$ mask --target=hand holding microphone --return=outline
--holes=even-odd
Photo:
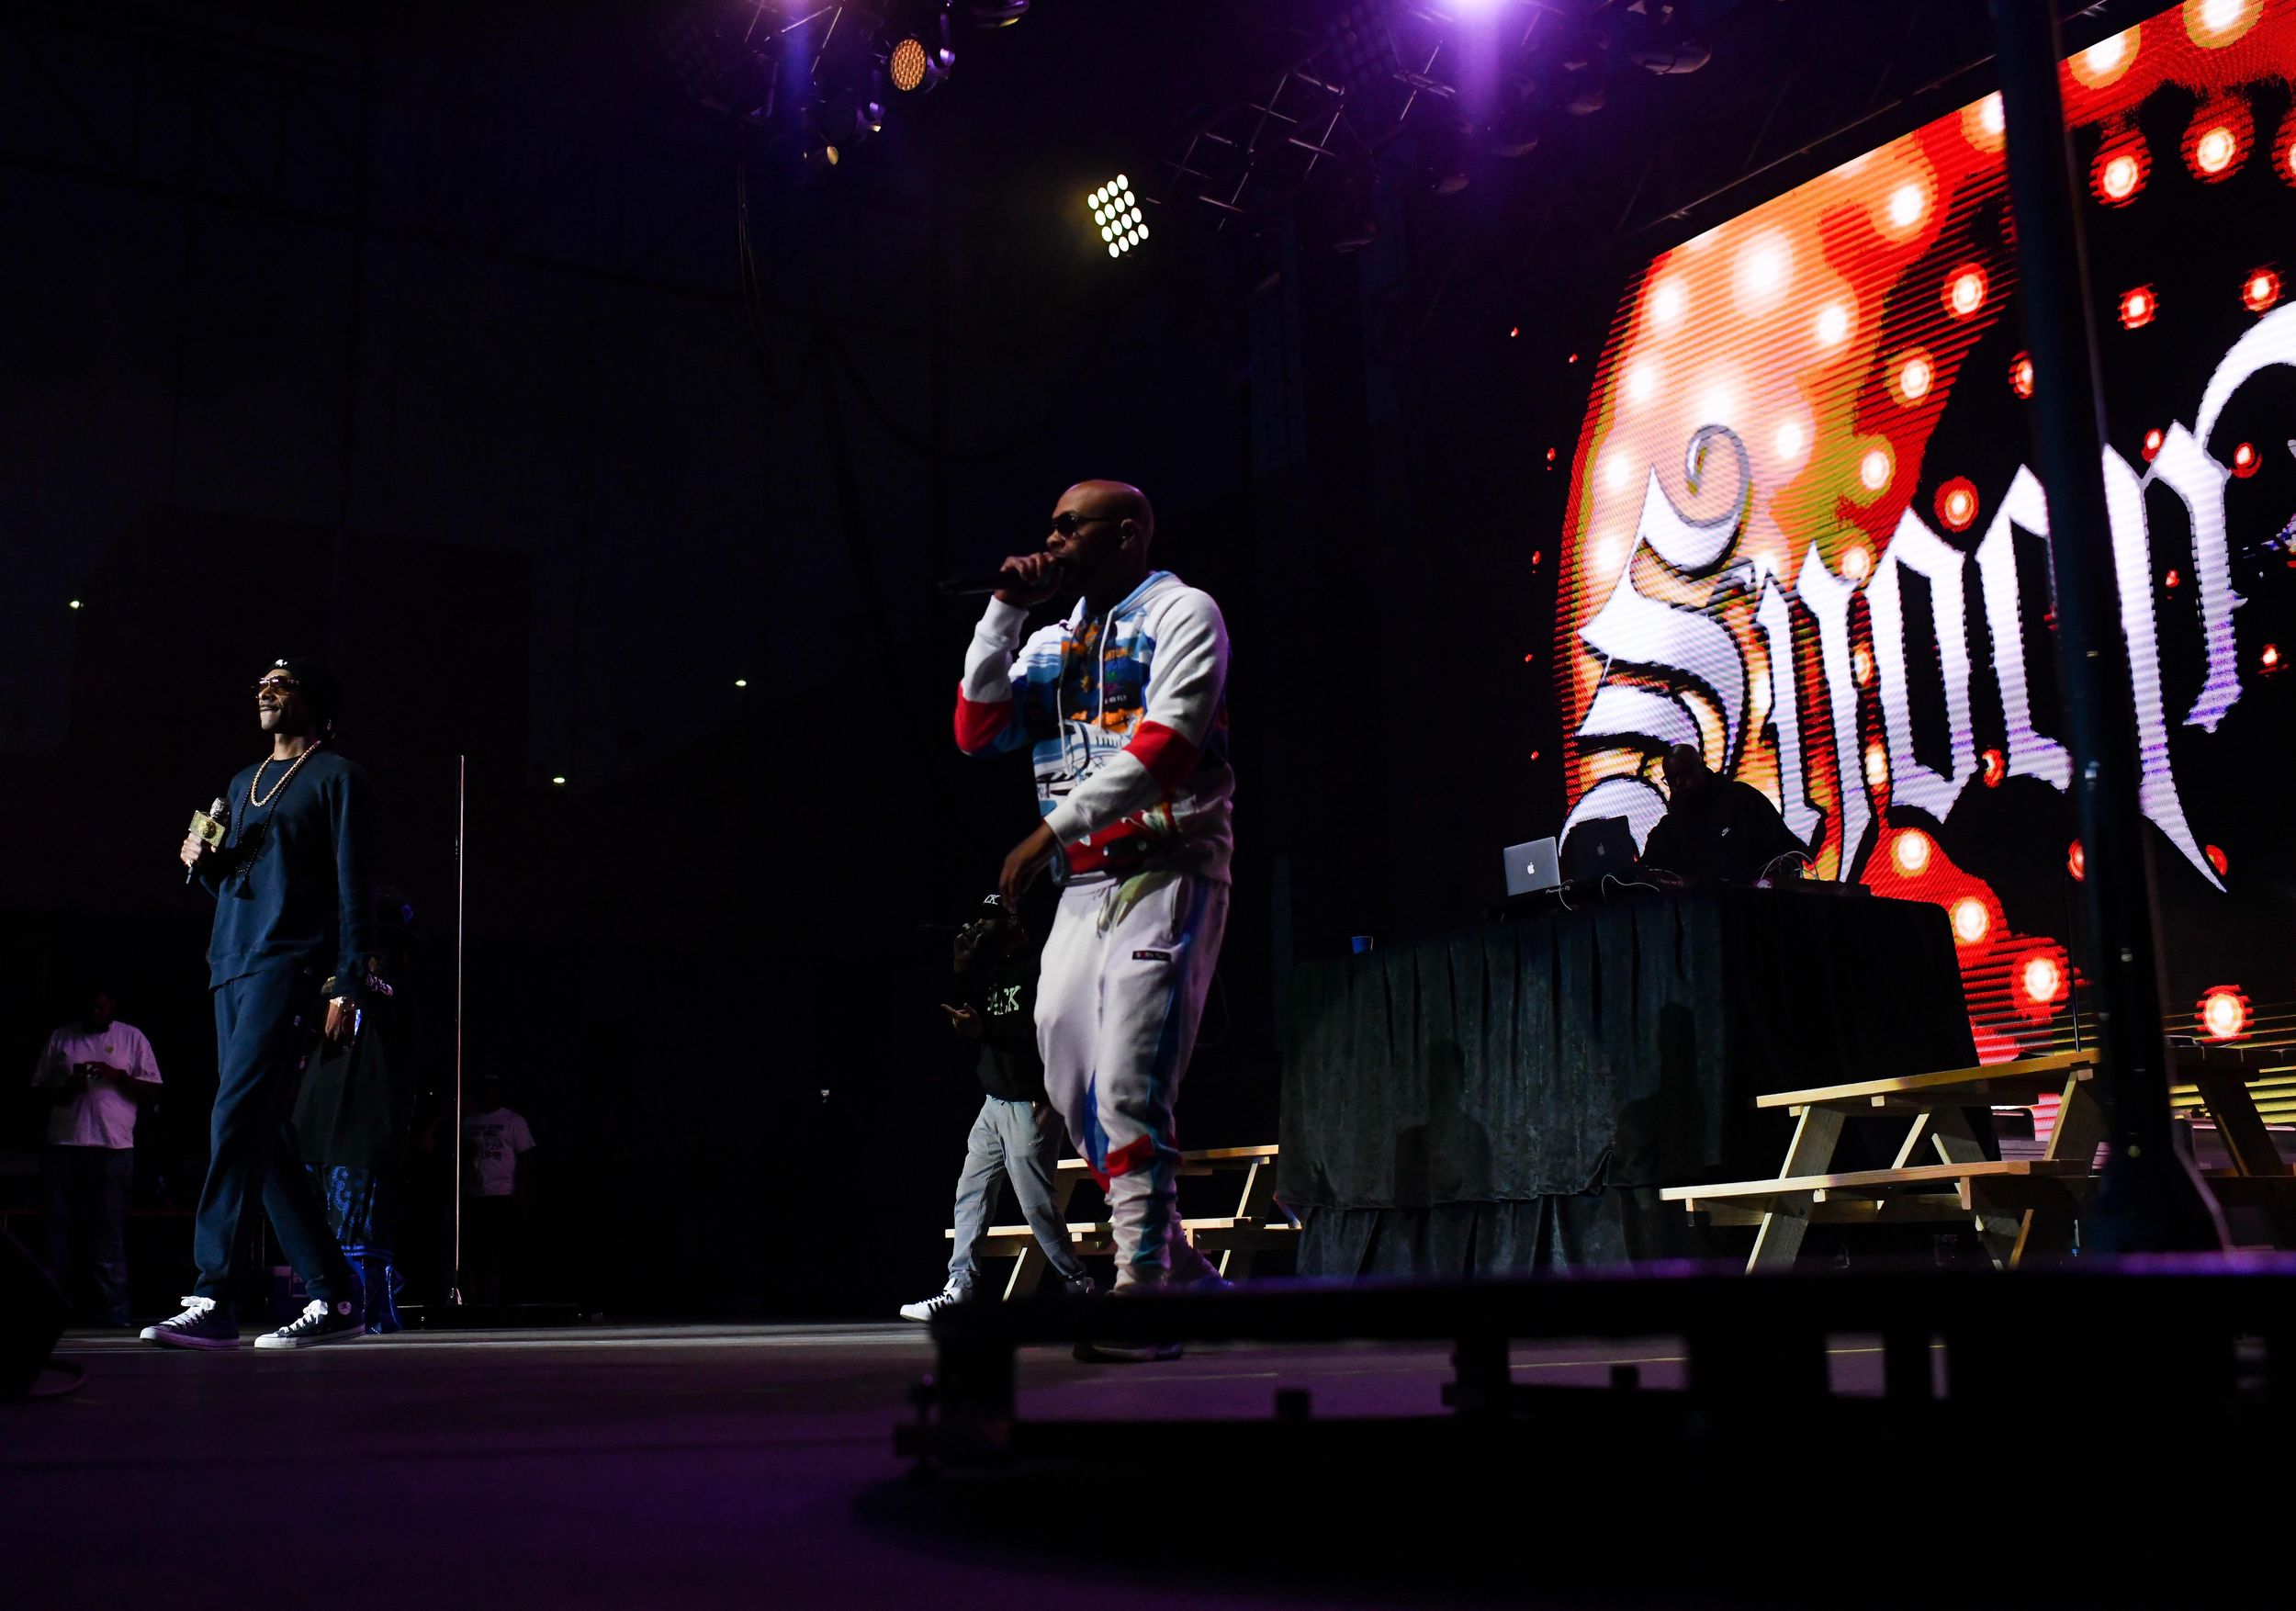
[[[229,805],[223,796],[216,796],[207,812],[194,812],[188,831],[180,851],[180,859],[186,869],[186,883],[190,884],[202,857],[221,847],[228,832]]]
[[[1047,602],[1062,589],[1064,563],[1047,551],[1007,558],[995,574],[948,579],[940,584],[940,592],[951,597],[993,593],[1003,603],[1027,608]]]

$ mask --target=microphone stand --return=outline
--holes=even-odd
[[[456,826],[454,846],[456,889],[454,1025],[454,1119],[452,1130],[453,1165],[450,1181],[452,1202],[452,1238],[448,1293],[450,1306],[458,1311],[464,1302],[459,1279],[462,1267],[463,1214],[460,1180],[464,1095],[465,941],[465,855],[467,812],[467,755],[457,755]]]

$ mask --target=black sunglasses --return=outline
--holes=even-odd
[[[1108,515],[1081,515],[1074,512],[1062,512],[1051,519],[1051,529],[1068,538],[1074,538],[1085,524],[1094,522],[1120,520],[1126,517]]]

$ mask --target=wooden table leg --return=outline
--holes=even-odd
[[[2208,1112],[2213,1119],[2237,1174],[2244,1177],[2285,1177],[2292,1172],[2290,1165],[2282,1159],[2255,1104],[2243,1070],[2234,1066],[2188,1065],[2178,1071],[2194,1082]],[[2279,1203],[2268,1203],[2259,1210],[2274,1245],[2283,1249],[2296,1247],[2296,1211]]]
[[[1929,1140],[1942,1162],[1957,1165],[1985,1161],[1984,1149],[1975,1138],[1965,1110],[1958,1108],[1938,1108],[1925,1116]],[[2003,1267],[2013,1262],[2021,1217],[1995,1211],[1980,1200],[1974,1203],[1973,1217],[1983,1246],[1997,1267]]]
[[[1034,1294],[1052,1272],[1052,1266],[1033,1237],[1015,1262],[1004,1295],[1006,1301]],[[1053,1186],[1053,1206],[1060,1218],[1065,1223],[1070,1202],[1076,1188],[1077,1177],[1074,1172],[1064,1171],[1056,1174]]]
[[[1274,1158],[1255,1159],[1246,1169],[1236,1211],[1239,1231],[1266,1224],[1274,1212],[1277,1173]],[[1232,1247],[1221,1252],[1216,1268],[1222,1279],[1242,1279],[1249,1275],[1256,1254],[1256,1249]]]
[[[2108,1138],[2109,1124],[2091,1079],[2069,1077],[2061,1096],[2054,1127],[2043,1157],[2052,1160],[2077,1160],[2086,1165],[2093,1163],[2097,1147]],[[2061,1257],[2072,1250],[2075,1217],[2030,1208],[2023,1212],[2009,1261],[2012,1268],[2031,1260]]]
[[[1806,1235],[1815,1199],[1811,1192],[1787,1194],[1770,1200],[1770,1208],[1763,1213],[1747,1267],[1749,1272],[1791,1267]],[[1778,1177],[1789,1178],[1827,1173],[1843,1125],[1844,1114],[1820,1106],[1803,1109]]]

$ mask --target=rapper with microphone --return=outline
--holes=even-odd
[[[179,851],[187,872],[218,903],[208,955],[218,1036],[219,1086],[211,1120],[211,1159],[196,1213],[194,1255],[199,1274],[182,1313],[141,1334],[162,1346],[235,1349],[240,1335],[231,1302],[248,1217],[259,1201],[311,1300],[298,1321],[255,1339],[257,1348],[295,1348],[365,1335],[357,1279],[329,1228],[321,1196],[296,1152],[287,1125],[299,1069],[317,1036],[349,1041],[371,966],[371,785],[361,769],[334,752],[330,742],[342,692],[333,675],[314,660],[279,659],[253,684],[256,718],[269,752],[234,777],[219,811],[197,817]]]
[[[1109,1202],[1119,1291],[1206,1280],[1212,1271],[1186,1238],[1176,1206],[1177,1147],[1174,1110],[1218,957],[1229,902],[1232,778],[1227,749],[1228,636],[1216,601],[1148,561],[1155,522],[1146,496],[1125,483],[1097,480],[1074,485],[1058,500],[1042,548],[1010,558],[968,647],[955,715],[956,741],[972,754],[1027,749],[1034,766],[1039,822],[1007,855],[999,883],[1007,907],[1048,869],[1063,887],[1042,961],[1036,1020],[1047,1091]],[[1030,634],[1030,608],[1059,600],[1066,614]]]

